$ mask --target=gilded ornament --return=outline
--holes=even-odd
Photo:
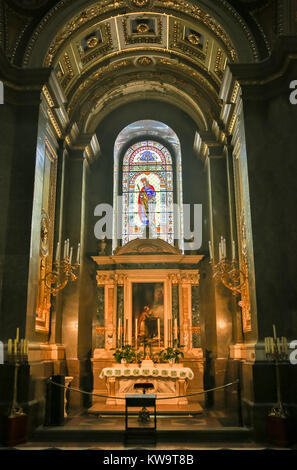
[[[143,7],[148,6],[148,5],[150,2],[150,0],[132,0],[132,2],[131,2],[134,6],[139,7]]]
[[[149,26],[145,23],[141,23],[137,25],[137,32],[140,34],[144,34],[148,32],[149,30]]]
[[[90,49],[96,47],[98,45],[99,41],[97,36],[92,36],[88,38],[86,42],[87,42],[88,49],[89,47]]]
[[[43,209],[41,217],[40,242],[40,249],[41,255],[45,257],[48,256],[49,252],[49,219],[47,214]]]
[[[146,56],[142,57],[141,57],[137,60],[137,64],[138,64],[142,66],[148,66],[152,64],[153,62],[151,58]]]
[[[198,45],[200,43],[200,39],[198,35],[192,33],[188,35],[187,38],[191,44],[196,45]]]

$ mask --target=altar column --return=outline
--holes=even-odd
[[[101,271],[97,271],[97,287],[104,286],[104,348],[108,356],[112,357],[111,351],[116,348],[117,344],[117,293],[118,275],[112,273]],[[119,284],[121,284],[121,280],[119,280]]]
[[[180,316],[180,334],[181,338],[180,341],[184,348],[185,353],[192,349],[191,319],[191,283],[188,277],[181,277],[180,286],[180,312],[182,312]]]

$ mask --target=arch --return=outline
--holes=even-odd
[[[212,21],[217,24],[235,46],[239,60],[243,62],[251,62],[259,59],[259,49],[256,38],[259,34],[259,27],[250,15],[242,15],[225,0],[219,0],[213,1],[201,0],[198,7],[195,1],[191,0],[186,4],[179,5],[178,2],[171,2],[170,6],[162,6],[159,2],[147,1],[143,8],[138,8],[132,0],[128,2],[123,0],[116,3],[107,0],[99,7],[98,2],[92,2],[86,9],[85,0],[77,0],[74,5],[71,0],[62,0],[50,10],[49,10],[37,26],[28,42],[23,61],[25,66],[38,67],[42,66],[45,56],[57,34],[68,22],[70,33],[76,30],[76,26],[80,27],[91,21],[96,21],[98,17],[103,18],[108,18],[135,11],[142,13],[148,11],[155,11],[163,13],[175,12],[185,17],[189,17],[197,23],[203,14],[204,21],[208,22]]]
[[[141,150],[145,148],[150,149],[160,156],[161,160],[166,159],[165,164],[170,166],[164,171],[168,174],[167,170],[172,173],[170,186],[169,188],[164,180],[165,189],[172,193],[171,199],[172,211],[170,210],[172,221],[172,232],[175,236],[162,236],[161,228],[159,237],[157,230],[154,236],[163,239],[173,245],[174,239],[178,239],[179,247],[183,252],[184,247],[183,230],[183,206],[182,183],[182,163],[180,142],[178,137],[174,131],[166,124],[155,120],[143,120],[136,121],[123,128],[116,138],[114,146],[114,188],[113,205],[114,209],[113,222],[113,252],[117,247],[118,234],[126,236],[123,240],[123,245],[134,238],[137,238],[137,233],[141,234],[139,229],[131,238],[127,234],[128,221],[120,220],[123,213],[122,208],[129,203],[126,196],[122,201],[118,199],[121,191],[128,182],[123,183],[122,188],[120,188],[120,182],[124,168],[127,170],[128,159],[138,154],[137,149]],[[142,178],[142,171],[134,177]],[[173,210],[173,196],[175,192],[175,205]],[[128,186],[124,191],[129,195]],[[162,173],[157,170],[156,174]],[[124,234],[122,231],[122,226],[124,229]],[[135,193],[132,197],[135,199]],[[164,143],[167,143],[166,148]]]

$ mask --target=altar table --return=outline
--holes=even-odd
[[[120,364],[116,366],[104,368],[100,373],[100,377],[105,379],[109,396],[106,402],[107,405],[115,405],[124,404],[120,398],[124,398],[127,393],[135,393],[134,387],[134,383],[149,382],[155,386],[150,392],[156,394],[157,398],[170,397],[168,400],[162,400],[162,403],[167,404],[187,405],[188,401],[186,397],[174,398],[185,395],[189,381],[194,378],[193,372],[190,368],[182,366],[178,364],[169,365],[165,364],[160,364],[150,367],[140,367],[135,364]]]

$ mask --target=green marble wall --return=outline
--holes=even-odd
[[[96,320],[96,327],[104,327],[105,325],[105,303],[104,290],[104,286],[99,286],[97,289],[97,299]],[[105,346],[105,337],[104,330],[98,330],[100,331],[96,331],[95,338],[95,348],[104,348]]]
[[[117,326],[120,318],[121,320],[121,324],[124,325],[124,287],[122,286],[117,286]],[[117,345],[119,348],[118,340],[118,336],[117,339]]]
[[[172,285],[172,310],[173,326],[175,317],[177,319],[178,327],[179,328],[180,327],[179,310],[179,296],[178,285]],[[180,344],[180,334],[178,334],[178,347]]]
[[[193,329],[192,336],[192,344],[193,348],[197,348],[201,347],[201,340],[200,319],[200,291],[199,286],[192,286],[192,325]]]

